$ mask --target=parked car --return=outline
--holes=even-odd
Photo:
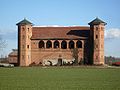
[[[14,65],[12,64],[4,63],[0,63],[0,67],[14,67]]]

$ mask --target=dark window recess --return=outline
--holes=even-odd
[[[59,43],[60,42],[56,41],[54,43],[54,48],[59,48]]]
[[[29,29],[28,27],[28,31],[29,33]]]
[[[25,31],[25,28],[23,26],[22,30]]]
[[[96,35],[96,39],[98,39],[98,35]]]
[[[52,48],[52,42],[51,41],[47,41],[46,46],[46,48]]]
[[[74,48],[74,43],[75,42],[71,41],[69,43],[69,48],[72,49]]]
[[[29,49],[29,45],[27,45],[28,50]]]
[[[40,41],[39,44],[39,48],[44,48],[44,41]]]
[[[67,42],[66,41],[62,41],[61,46],[62,49],[67,49]]]
[[[77,49],[78,48],[82,48],[82,42],[81,41],[77,41],[76,44]]]
[[[96,30],[98,30],[98,27],[96,27]]]

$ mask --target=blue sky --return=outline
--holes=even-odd
[[[16,23],[20,21],[25,18],[26,18],[30,21],[36,25],[34,26],[41,25],[68,25],[66,26],[75,25],[82,25],[88,26],[88,22],[89,22],[97,17],[98,17],[106,22],[107,22],[105,33],[105,55],[110,55],[120,57],[120,0],[0,0],[0,37],[1,35],[4,41],[5,39],[7,43],[7,47],[4,50],[0,52],[0,54],[6,55],[10,52],[12,48],[17,48],[17,28]]]

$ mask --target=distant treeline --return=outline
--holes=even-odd
[[[8,63],[8,58],[6,57],[2,58],[0,58],[0,63]]]

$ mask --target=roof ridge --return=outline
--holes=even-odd
[[[108,24],[97,17],[94,19],[94,20],[87,24],[91,25],[95,25],[103,23],[104,25]]]
[[[28,24],[33,25],[32,23],[25,18],[23,20],[16,24],[17,25],[30,25]]]

